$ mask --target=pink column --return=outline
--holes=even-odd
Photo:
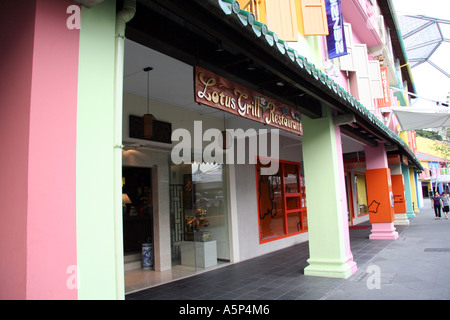
[[[366,146],[365,148],[366,164],[366,169],[370,170],[371,169],[388,168],[388,162],[386,152],[383,144],[378,145],[380,146],[374,147],[370,147]]]
[[[66,12],[68,6],[73,5],[73,1],[35,0],[24,3],[20,1],[10,3],[1,11],[2,42],[6,50],[2,50],[2,74],[0,121],[0,131],[2,135],[0,164],[3,169],[1,190],[9,190],[0,196],[0,201],[3,205],[0,215],[1,235],[0,254],[4,263],[0,264],[0,298],[10,299],[77,299],[77,291],[71,284],[70,266],[76,266],[76,213],[75,209],[76,185],[76,122],[79,30],[69,30],[65,24],[69,16]]]
[[[393,199],[391,177],[386,152],[383,144],[381,144],[377,147],[365,147],[366,163],[366,177],[369,206],[370,221],[372,222],[372,234],[368,237],[371,239],[385,239],[394,240],[398,238],[398,234],[394,226],[394,216]],[[377,200],[372,195],[377,194]]]

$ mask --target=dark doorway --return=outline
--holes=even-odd
[[[153,244],[153,210],[152,185],[151,168],[129,167],[122,167],[122,173],[123,181],[122,181],[123,211],[123,226],[124,248],[124,252],[127,253],[140,251],[143,243],[148,243]]]

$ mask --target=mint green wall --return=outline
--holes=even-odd
[[[309,62],[313,63],[318,68],[322,68],[321,49],[318,37],[310,36],[304,38],[300,36],[298,42],[289,42],[289,46],[294,49],[298,51],[303,56],[307,58]]]
[[[116,234],[116,230],[122,230],[116,224],[114,204],[117,199],[114,189],[115,184],[120,183],[114,176],[114,143],[114,95],[115,29],[116,9],[115,0],[107,0],[89,9],[82,7],[80,36],[77,123],[77,203],[77,262],[79,270],[79,299],[124,299],[123,280],[123,264],[120,268],[120,255],[124,254],[118,240],[122,238],[122,234]]]
[[[336,132],[330,108],[323,107],[324,117],[312,120],[305,116],[303,118],[304,133],[302,142],[306,187],[309,240],[310,257],[308,260],[309,266],[304,269],[305,275],[324,276],[328,277],[347,278],[355,271],[356,266],[352,260],[350,249],[345,247],[348,240],[348,226],[345,226],[342,205],[342,195],[340,190],[341,182],[341,175],[338,160],[343,155],[337,154],[336,137]]]

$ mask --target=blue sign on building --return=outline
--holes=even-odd
[[[328,27],[329,33],[326,38],[327,39],[328,57],[330,59],[339,57],[347,54],[347,50],[344,31],[343,18],[342,13],[341,0],[326,0],[326,4]]]

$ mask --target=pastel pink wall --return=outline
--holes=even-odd
[[[66,23],[69,16],[66,12],[68,6],[73,5],[73,1],[37,0],[36,15],[30,120],[29,169],[29,184],[27,258],[27,298],[77,298],[77,292],[68,288],[67,281],[69,275],[66,271],[69,266],[76,264],[76,126],[79,30],[67,28]]]
[[[14,2],[14,13],[10,12],[11,1],[3,11],[8,19],[2,22],[3,29],[11,33],[3,44],[16,54],[7,55],[6,73],[2,67],[2,83],[12,81],[2,98],[0,120],[0,133],[9,139],[2,139],[0,163],[6,180],[1,178],[2,189],[8,189],[7,195],[0,194],[0,201],[3,205],[0,215],[0,230],[2,237],[0,244],[0,253],[3,262],[0,266],[0,297],[16,299],[77,299],[77,291],[66,286],[70,274],[65,272],[69,266],[76,265],[76,209],[75,205],[76,157],[76,122],[79,30],[71,30],[66,27],[66,21],[69,16],[66,12],[67,7],[74,4],[68,0],[59,1],[49,0]]]
[[[364,150],[365,150],[366,162],[366,169],[368,170],[373,169],[388,168],[388,164],[387,157],[384,145],[380,144],[379,146],[375,147],[366,146]]]
[[[344,21],[352,24],[352,31],[354,39],[354,43],[363,43],[367,44],[368,48],[375,47],[381,44],[381,40],[375,28],[377,24],[376,15],[375,10],[370,0],[341,0]]]
[[[344,89],[349,92],[347,77],[345,72],[339,70],[338,66],[334,66],[334,67],[330,69],[325,71],[326,74],[337,83]],[[319,40],[320,47],[319,48],[321,56],[322,57],[324,57],[324,63],[323,67],[326,69],[330,67],[325,61],[325,60],[328,56],[327,48],[326,43],[326,37],[322,37]],[[337,75],[336,77],[335,71],[337,71]]]

